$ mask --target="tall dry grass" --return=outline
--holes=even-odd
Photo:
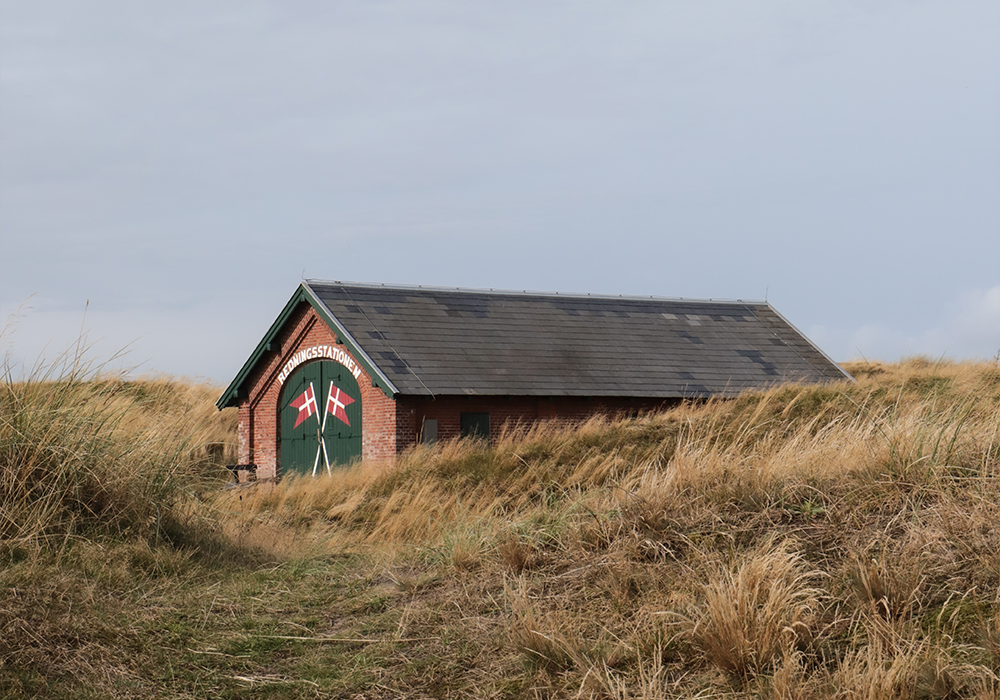
[[[139,536],[176,534],[177,514],[173,509],[182,496],[221,478],[221,465],[235,456],[233,411],[218,415],[211,403],[213,388],[204,385],[162,378],[131,380],[76,360],[33,369],[26,377],[14,378],[7,367],[0,388],[0,543],[7,549],[58,547],[72,538],[102,536]]]
[[[575,428],[546,424],[506,432],[490,446],[459,441],[411,449],[390,465],[366,464],[319,479],[289,479],[274,487],[220,495],[213,507],[240,515],[232,521],[262,541],[278,532],[320,532],[327,546],[373,553],[412,552],[462,575],[506,577],[505,636],[519,651],[540,693],[581,697],[699,697],[718,692],[789,698],[993,697],[1000,688],[996,638],[1000,576],[1000,370],[995,363],[936,363],[918,359],[894,365],[860,364],[849,367],[858,382],[821,386],[784,386],[723,401],[690,404],[634,420],[593,419]],[[727,679],[720,687],[708,669]]]
[[[803,556],[791,550],[789,544],[767,541],[742,557],[734,566],[724,568],[712,576],[703,589],[704,601],[691,621],[690,635],[714,664],[734,677],[744,678],[771,668],[777,662],[796,650],[807,650],[818,633],[816,623],[824,592],[813,585],[823,572],[809,570]]]
[[[725,401],[690,404],[639,420],[615,421],[597,417],[576,428],[542,423],[528,429],[509,430],[487,448],[472,442],[452,441],[431,449],[419,445],[403,454],[393,464],[367,463],[323,479],[289,478],[275,488],[241,494],[240,512],[295,524],[324,521],[337,524],[343,535],[360,542],[414,542],[436,536],[456,517],[509,517],[586,492],[601,490],[602,505],[615,504],[654,528],[665,512],[684,512],[722,505],[752,512],[774,506],[806,516],[823,514],[831,498],[862,506],[898,494],[901,483],[942,492],[988,509],[1000,474],[1000,369],[994,364],[931,363],[918,359],[901,365],[852,365],[859,382],[817,387],[786,386]]]
[[[97,586],[91,568],[127,582],[137,562],[155,575],[183,620],[193,617],[184,600],[196,563],[171,545],[172,528],[216,532],[222,547],[257,549],[288,566],[258,571],[250,557],[233,566],[239,581],[283,590],[291,580],[325,592],[316,599],[281,597],[280,610],[301,609],[307,619],[343,621],[326,587],[380,594],[352,611],[365,631],[391,615],[396,591],[404,609],[390,627],[431,646],[447,667],[473,679],[466,695],[571,698],[991,698],[1000,695],[1000,371],[995,363],[936,363],[917,359],[893,365],[857,364],[849,368],[859,381],[817,387],[783,386],[725,401],[694,403],[631,420],[593,419],[577,428],[547,424],[507,431],[491,445],[458,441],[404,452],[394,463],[367,463],[317,479],[299,478],[229,490],[202,487],[221,461],[231,461],[235,432],[235,417],[214,412],[213,389],[163,380],[130,381],[84,372],[6,381],[0,401],[0,538],[9,549],[81,544],[37,569],[50,572],[78,559],[85,571],[65,578]],[[37,571],[17,564],[6,611],[0,604],[0,659],[38,658],[37,667],[49,664],[76,611],[27,622],[50,599],[86,601],[92,595],[30,589]],[[380,668],[380,682],[398,695],[448,694],[417,665],[409,676],[413,647],[394,654],[392,647],[370,646],[356,661]],[[193,651],[224,663],[208,624],[216,594],[213,588],[195,618],[206,645]],[[296,674],[295,652],[254,656],[262,674]],[[109,550],[121,565],[94,567],[102,537],[130,540],[137,534],[146,540]],[[353,568],[348,585],[326,565],[349,560]],[[187,666],[194,688],[208,672],[200,660]],[[111,660],[118,651],[108,646],[93,658]]]

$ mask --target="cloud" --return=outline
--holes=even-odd
[[[891,361],[907,356],[918,355],[956,359],[986,359],[1000,354],[1000,284],[987,289],[979,289],[961,294],[945,305],[944,313],[927,328],[902,328],[890,322],[865,324],[855,328],[831,328],[821,325],[809,327],[808,334],[818,345],[838,360],[861,357]]]
[[[205,7],[203,3],[118,4],[49,1],[5,4],[0,33],[0,323],[28,295],[39,292],[12,338],[21,358],[73,346],[89,299],[88,327],[105,356],[134,341],[130,364],[229,381],[302,276],[365,281],[610,293],[759,298],[768,290],[777,307],[812,333],[837,360],[864,353],[891,359],[910,352],[989,357],[997,351],[996,312],[1000,170],[998,2],[985,0],[962,3],[600,3],[596,4],[420,2],[389,8],[381,3],[258,3]]]
[[[964,342],[985,344],[988,350],[990,346],[1000,350],[1000,284],[984,291],[970,293],[962,296],[956,306],[956,311],[952,325],[957,336]]]

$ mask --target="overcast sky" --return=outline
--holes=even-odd
[[[373,282],[769,301],[835,359],[897,359],[908,354],[985,359],[1000,353],[1000,4],[996,0],[932,2],[667,1],[569,2],[59,2],[2,0],[0,19],[0,311],[7,322],[2,349],[14,363],[56,356],[86,328],[100,358],[128,345],[127,363],[142,372],[163,372],[229,383],[303,277]]]

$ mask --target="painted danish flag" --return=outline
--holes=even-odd
[[[298,409],[299,412],[293,428],[296,428],[309,417],[315,414],[318,416],[318,406],[316,401],[312,383],[310,381],[310,386],[302,394],[288,404]]]
[[[353,404],[354,399],[349,396],[345,393],[331,381],[328,396],[323,423],[325,428],[326,415],[331,414],[345,423],[350,426],[349,420],[345,410],[347,405]]]

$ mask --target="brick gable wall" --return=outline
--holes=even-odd
[[[269,479],[279,475],[279,461],[278,408],[283,386],[278,380],[278,374],[291,357],[300,350],[319,345],[337,345],[337,336],[308,304],[300,304],[275,339],[280,350],[265,354],[246,381],[247,397],[239,401],[239,460],[241,464],[256,464],[258,478]],[[380,388],[373,386],[371,376],[362,368],[358,380],[362,403],[362,457],[366,460],[391,458],[397,451],[397,403],[386,396]],[[359,366],[358,358],[351,356]]]

